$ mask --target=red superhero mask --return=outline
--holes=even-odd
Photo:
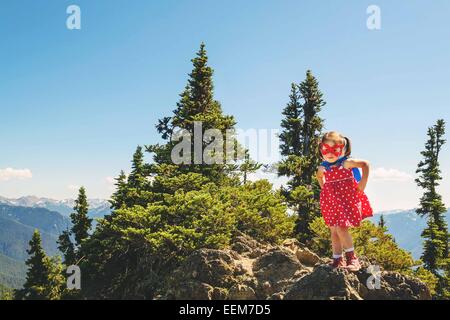
[[[330,144],[322,143],[321,146],[321,151],[322,155],[326,155],[330,153],[337,157],[339,157],[344,149],[345,145],[343,144],[336,144],[333,146],[328,145]]]

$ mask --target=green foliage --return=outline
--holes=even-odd
[[[357,252],[369,259],[372,264],[378,264],[387,270],[405,272],[411,269],[415,264],[413,259],[410,253],[398,247],[392,235],[385,233],[385,229],[377,226],[369,221],[362,221],[360,228],[352,228],[351,232],[353,239],[355,248],[357,248]]]
[[[121,170],[120,175],[115,179],[116,181],[115,185],[116,189],[116,191],[112,194],[110,202],[111,204],[111,208],[114,209],[119,209],[124,205],[126,204],[127,192],[127,178],[123,170]]]
[[[84,187],[80,187],[78,197],[75,201],[74,212],[70,215],[72,222],[72,226],[70,230],[64,230],[58,239],[59,249],[64,254],[64,261],[66,265],[75,265],[81,257],[80,247],[83,241],[85,241],[89,236],[89,232],[93,221],[88,216],[89,204],[88,206],[86,191]],[[73,236],[75,242],[71,241]]]
[[[427,133],[428,139],[425,145],[425,150],[421,152],[423,159],[419,163],[416,171],[419,175],[416,181],[417,185],[425,190],[420,200],[420,206],[417,210],[417,214],[428,217],[427,226],[423,231],[422,236],[425,240],[422,258],[424,267],[435,275],[438,279],[437,289],[436,290],[438,298],[448,298],[449,286],[449,279],[446,270],[448,265],[449,247],[449,236],[448,227],[444,216],[446,209],[441,195],[437,193],[437,188],[441,179],[442,181],[441,172],[439,165],[439,156],[445,141],[444,137],[445,133],[445,124],[444,120],[438,120],[434,126],[429,128]]]
[[[41,239],[39,231],[37,229],[29,243],[30,247],[28,253],[30,256],[26,263],[28,270],[25,283],[23,289],[15,290],[15,299],[22,300],[51,300],[60,299],[61,295],[61,290],[64,280],[61,274],[62,272],[62,265],[58,258],[51,258],[46,255],[41,245]]]
[[[84,187],[80,187],[78,197],[75,201],[75,206],[74,208],[75,212],[70,215],[73,224],[71,230],[75,240],[77,247],[81,244],[84,239],[88,238],[90,229],[92,224],[92,219],[89,218],[88,215],[89,206],[87,200],[86,191]]]
[[[386,224],[383,214],[382,216],[381,214],[380,219],[378,223],[378,226],[382,228],[386,228]]]
[[[223,115],[221,104],[214,99],[213,90],[213,69],[207,65],[208,59],[204,44],[202,43],[196,57],[192,59],[193,69],[189,76],[188,83],[180,98],[172,117],[166,117],[160,120],[157,126],[157,130],[168,143],[162,145],[158,144],[146,146],[147,151],[154,154],[153,158],[155,165],[149,167],[152,174],[157,174],[159,164],[172,164],[171,152],[179,142],[172,140],[174,132],[183,129],[192,137],[194,133],[194,122],[201,122],[202,128],[201,132],[203,136],[207,129],[216,129],[220,131],[224,137],[228,133],[234,133],[234,126],[236,122],[232,116]],[[182,174],[191,172],[195,173],[199,173],[206,177],[211,181],[219,184],[224,183],[228,183],[227,175],[235,169],[235,166],[223,163],[205,164],[195,164],[194,154],[192,151],[189,163],[177,165],[177,173]],[[206,149],[210,142],[203,138],[202,143],[202,151]],[[194,150],[194,139],[191,139],[190,146]],[[243,157],[239,154],[236,158],[240,159]],[[234,134],[230,134],[230,140]]]
[[[416,277],[426,284],[429,289],[432,296],[436,296],[436,289],[438,285],[439,280],[438,279],[434,274],[425,268],[423,267],[418,267],[415,271],[406,274],[408,274]],[[416,263],[421,263],[421,261],[420,261]]]
[[[312,233],[312,238],[307,243],[311,250],[312,250],[321,256],[327,256],[327,257],[331,256],[332,252],[331,236],[329,227],[325,223],[322,217],[316,217],[310,223],[309,227]]]
[[[165,194],[162,201],[154,201],[146,207],[137,206],[117,210],[109,217],[100,221],[97,229],[90,239],[83,245],[83,250],[88,253],[86,261],[81,266],[90,279],[84,281],[87,287],[83,288],[87,296],[98,294],[106,298],[135,298],[152,297],[157,289],[161,289],[164,285],[165,278],[178,266],[180,262],[194,250],[201,248],[226,248],[234,234],[238,231],[245,232],[259,240],[276,242],[291,235],[294,221],[286,215],[286,209],[279,194],[271,190],[271,185],[265,180],[239,186],[219,187],[212,183],[207,184],[198,190],[178,190],[172,194]],[[143,286],[135,286],[139,282]],[[191,174],[195,181],[196,176]]]
[[[244,159],[243,163],[239,165],[239,171],[242,175],[243,179],[242,179],[244,184],[247,183],[249,173],[253,173],[260,169],[262,166],[262,164],[256,162],[251,159],[249,155],[249,151],[245,149],[244,154]]]
[[[12,300],[13,298],[13,290],[0,284],[0,300]]]
[[[320,215],[319,201],[320,193],[320,188],[315,177],[315,172],[320,162],[320,158],[317,155],[319,137],[323,128],[323,121],[318,115],[325,104],[317,80],[308,69],[305,81],[298,84],[291,84],[290,100],[283,112],[284,117],[281,123],[282,131],[280,135],[280,147],[281,155],[285,157],[278,165],[278,175],[289,177],[288,187],[282,191],[290,207],[297,213],[296,232],[299,239],[304,242],[311,239],[313,231],[308,228],[314,218]]]

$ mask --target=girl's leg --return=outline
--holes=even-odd
[[[349,249],[353,248],[353,243],[351,235],[348,228],[346,227],[336,227],[336,230],[341,243],[343,243],[342,244],[344,251]]]
[[[338,255],[342,255],[342,244],[340,238],[338,234],[337,227],[330,227],[331,236],[332,248],[333,253],[333,257],[335,257]]]
[[[360,270],[361,266],[359,261],[357,257],[355,256],[354,251],[352,238],[350,234],[349,229],[346,227],[338,227],[337,230],[339,237],[344,249],[345,253],[347,268],[348,269],[352,271],[356,271]]]

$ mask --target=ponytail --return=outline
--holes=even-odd
[[[348,157],[351,155],[352,148],[351,147],[351,140],[347,137],[343,137],[345,141],[345,156]]]

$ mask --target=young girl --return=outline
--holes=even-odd
[[[333,255],[332,268],[344,267],[352,271],[358,271],[361,267],[359,261],[354,252],[352,238],[349,232],[349,227],[358,227],[363,219],[372,216],[373,212],[368,199],[364,192],[368,180],[369,170],[369,163],[364,160],[359,160],[348,158],[351,153],[351,141],[337,132],[328,132],[323,136],[319,145],[320,157],[325,160],[318,169],[317,176],[319,182],[322,189],[320,197],[320,203],[322,214],[326,224],[331,229],[331,236]],[[362,168],[362,179],[359,175],[359,169],[351,170],[355,168]],[[345,261],[342,256],[342,249],[345,253]]]

